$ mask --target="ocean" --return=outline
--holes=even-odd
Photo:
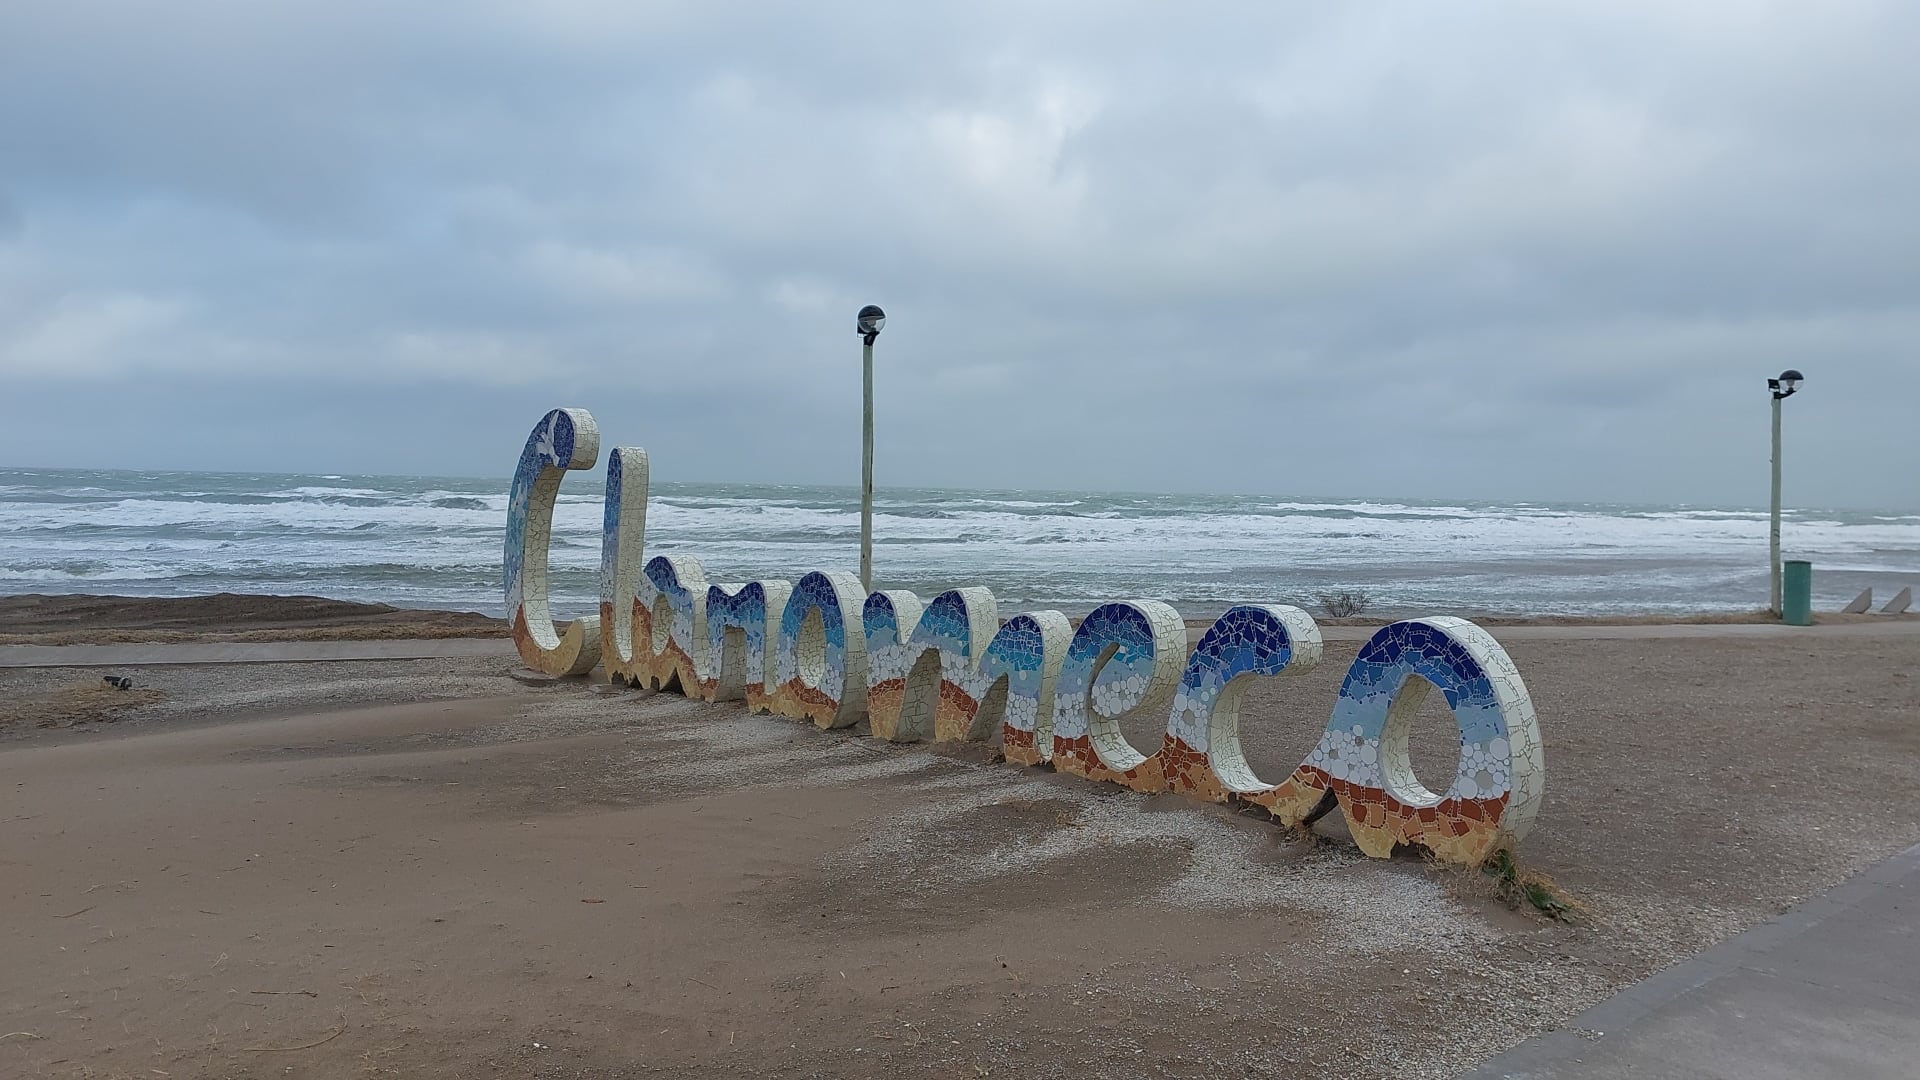
[[[1290,498],[1270,496],[901,489],[876,493],[875,584],[913,589],[924,597],[958,585],[988,585],[1006,610],[1043,605],[1078,614],[1107,599],[1161,598],[1196,618],[1239,602],[1291,602],[1315,611],[1319,594],[1362,591],[1377,614],[1664,614],[1758,610],[1767,604],[1767,522],[1764,508]],[[89,593],[165,596],[226,592],[298,594],[503,614],[500,578],[508,479],[0,469],[0,593]],[[714,581],[797,577],[811,569],[858,569],[858,500],[854,488],[732,484],[655,484],[648,514],[648,553],[694,554]],[[1882,597],[1920,581],[1920,514],[1796,509],[1785,515],[1783,551],[1815,562],[1816,608],[1834,609],[1869,585]],[[557,505],[552,579],[557,612],[570,617],[596,610],[601,502],[598,476],[570,476]]]

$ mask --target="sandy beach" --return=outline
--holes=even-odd
[[[131,669],[138,698],[99,689],[99,669],[0,670],[0,856],[9,868],[0,909],[8,928],[0,992],[0,1071],[19,1076],[1023,1076],[1079,1075],[1445,1077],[1915,841],[1919,635],[1789,638],[1521,640],[1510,644],[1540,709],[1550,765],[1547,808],[1520,856],[1586,908],[1572,923],[1508,909],[1481,876],[1359,856],[1331,818],[1307,839],[1221,808],[1130,793],[992,761],[991,747],[899,746],[678,698],[572,682],[532,687],[512,680],[508,658]],[[1254,690],[1244,719],[1254,767],[1283,774],[1315,740],[1354,644],[1333,641],[1318,672]],[[1450,767],[1453,731],[1438,710],[1416,727],[1415,764],[1430,777]]]

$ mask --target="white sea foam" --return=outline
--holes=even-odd
[[[1082,610],[1101,600],[1161,596],[1198,615],[1243,600],[1311,604],[1319,591],[1358,587],[1386,611],[1673,611],[1760,607],[1765,601],[1766,514],[1745,508],[1436,503],[1411,501],[892,490],[876,499],[876,565],[884,582],[929,594],[950,586],[985,583],[1009,611],[1031,602]],[[0,471],[0,591],[297,592],[497,611],[507,483],[437,479]],[[698,555],[716,578],[796,577],[811,569],[852,567],[857,559],[858,513],[852,491],[785,486],[661,485],[649,509],[649,550]],[[1920,514],[1808,511],[1787,515],[1787,551],[1815,561],[1820,602],[1846,599],[1870,584],[1890,592],[1920,576]],[[593,609],[602,511],[597,477],[577,477],[562,492],[555,511],[553,581],[563,615]]]

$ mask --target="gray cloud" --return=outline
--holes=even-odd
[[[1892,2],[1387,6],[1289,11],[1267,5],[929,4],[884,13],[838,5],[561,3],[538,5],[9,4],[0,29],[0,462],[504,472],[531,420],[556,403],[593,408],[611,439],[648,445],[662,478],[847,481],[857,460],[858,369],[850,312],[871,299],[893,315],[880,346],[881,482],[1755,503],[1765,498],[1766,374],[1797,365],[1811,378],[1791,409],[1790,495],[1813,504],[1920,506],[1917,335],[1920,80],[1901,53],[1920,31],[1920,9]],[[71,431],[57,461],[45,449],[54,423]]]

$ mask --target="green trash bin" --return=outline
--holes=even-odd
[[[1811,562],[1802,560],[1788,560],[1783,563],[1782,584],[1782,618],[1787,625],[1807,626],[1812,624],[1811,599]]]

